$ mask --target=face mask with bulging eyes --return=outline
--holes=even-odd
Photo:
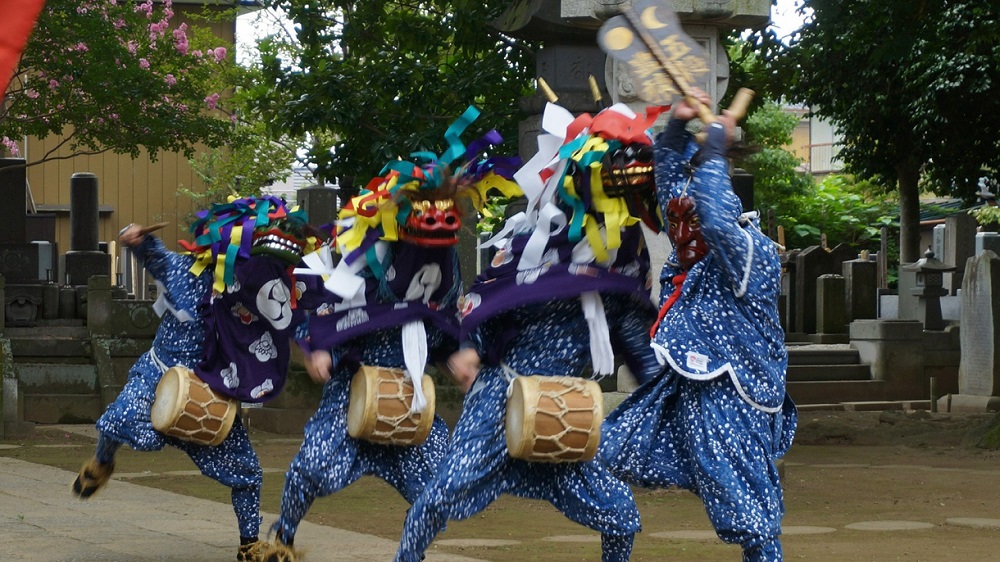
[[[668,235],[674,246],[678,262],[682,269],[688,269],[708,254],[708,247],[702,234],[700,221],[696,211],[696,203],[694,199],[686,196],[670,199],[667,206]]]
[[[400,239],[416,245],[428,247],[444,247],[457,245],[458,239],[458,234],[461,224],[461,219],[457,208],[451,199],[419,200],[412,201],[412,211],[407,218],[400,231]]]
[[[632,143],[613,150],[606,154],[602,169],[602,177],[605,193],[610,197],[622,197],[631,192],[652,192],[654,185],[653,150],[651,146],[638,143]]]

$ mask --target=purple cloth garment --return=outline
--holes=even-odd
[[[294,329],[306,318],[299,307],[292,308],[293,302],[289,287],[293,284],[286,264],[270,256],[256,256],[248,260],[238,259],[235,269],[235,282],[222,294],[212,294],[207,297],[206,336],[203,359],[194,368],[197,375],[216,391],[244,402],[261,403],[278,395],[285,383],[290,355],[290,340]]]

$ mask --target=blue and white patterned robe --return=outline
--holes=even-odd
[[[774,461],[788,450],[795,430],[796,412],[785,392],[786,351],[777,308],[780,285],[780,265],[775,246],[750,220],[741,219],[741,205],[731,186],[721,130],[712,130],[701,156],[705,159],[690,175],[688,165],[696,147],[679,122],[673,121],[655,145],[657,193],[664,217],[668,200],[685,192],[694,199],[703,234],[711,251],[691,268],[679,290],[669,281],[682,271],[670,263],[677,261],[674,254],[663,269],[661,305],[675,289],[682,292],[655,332],[652,345],[666,368],[664,372],[641,386],[605,419],[601,454],[616,475],[631,484],[648,487],[679,486],[700,495],[718,535],[726,542],[742,544],[746,560],[772,560],[782,557],[777,538],[784,509],[781,487]]]

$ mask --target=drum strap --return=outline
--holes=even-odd
[[[160,371],[161,374],[165,374],[169,367],[164,364],[156,354],[154,349],[152,347],[149,352],[151,359]]]
[[[509,399],[513,390],[513,383],[515,379],[521,375],[514,370],[505,362],[501,362],[500,365],[504,376],[508,383],[506,395]]]
[[[402,344],[406,371],[414,388],[414,393],[409,413],[417,414],[423,412],[427,405],[427,400],[422,387],[422,380],[428,356],[426,331],[422,319],[406,323],[402,327]]]

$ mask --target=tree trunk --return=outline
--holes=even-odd
[[[897,164],[896,168],[897,172],[900,212],[900,264],[912,263],[918,261],[922,256],[920,249],[919,204],[919,164],[912,161],[905,161]]]

